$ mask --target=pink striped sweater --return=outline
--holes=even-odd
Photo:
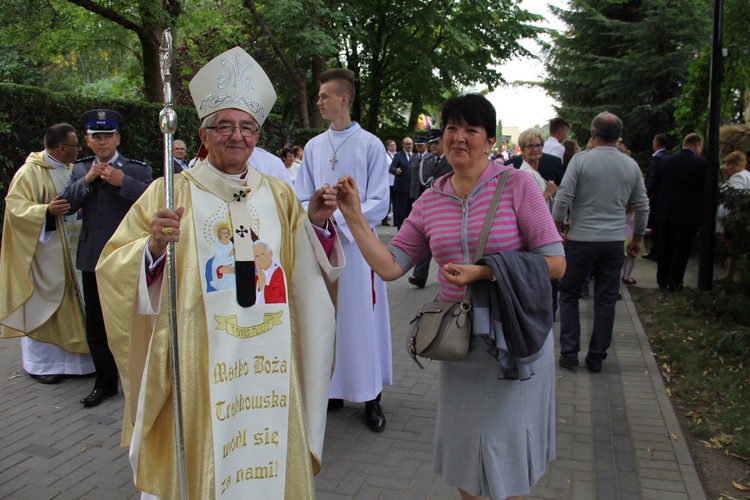
[[[448,263],[471,263],[484,220],[501,173],[508,169],[513,170],[510,174],[493,221],[485,250],[486,254],[509,250],[527,251],[561,242],[561,238],[556,228],[536,182],[531,175],[498,162],[491,162],[480,177],[476,186],[465,203],[456,195],[450,183],[452,172],[440,178],[414,203],[412,212],[390,244],[390,248],[397,262],[406,269],[410,268],[429,248],[439,266],[440,301],[460,301],[463,295],[463,288],[454,286],[443,277],[443,266]]]

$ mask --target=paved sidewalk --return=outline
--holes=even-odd
[[[557,457],[529,498],[543,499],[706,499],[628,291],[623,289],[623,300],[618,302],[613,344],[601,374],[557,370]],[[119,395],[90,410],[77,403],[94,385],[91,377],[69,378],[59,385],[45,386],[30,379],[21,369],[19,340],[0,341],[0,376],[0,417],[4,424],[0,432],[0,499],[118,499],[137,498],[124,448],[118,448],[124,399]],[[384,433],[375,435],[363,425],[363,404],[347,403],[343,409],[329,413],[323,468],[316,480],[319,499],[459,499],[458,493],[433,474],[431,463],[437,391],[437,363],[429,363],[422,371],[407,357],[404,346],[406,325],[418,306],[436,296],[435,263],[426,289],[418,290],[408,284],[406,277],[389,284],[394,360],[394,384],[383,392],[383,406],[388,422]],[[634,274],[639,286],[654,286],[655,264],[638,258]],[[588,332],[593,316],[593,300],[581,300],[582,331]],[[384,240],[394,233],[393,228],[380,228]],[[691,274],[686,281],[689,285],[695,282]]]

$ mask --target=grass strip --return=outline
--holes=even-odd
[[[708,446],[750,460],[750,328],[726,321],[718,321],[714,316],[696,308],[694,304],[702,292],[694,290],[672,293],[657,289],[630,287],[629,290],[634,301],[640,318],[655,354],[670,397],[676,404],[676,409],[686,416],[690,424],[690,432]]]

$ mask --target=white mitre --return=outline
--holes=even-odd
[[[276,100],[276,93],[270,80],[259,64],[247,53],[239,47],[234,47],[210,61],[190,81],[189,88],[195,107],[201,120],[207,116],[223,109],[238,109],[249,113],[262,126]]]

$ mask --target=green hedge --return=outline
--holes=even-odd
[[[157,176],[162,172],[163,136],[160,131],[158,117],[162,107],[157,104],[117,99],[109,100],[81,96],[73,93],[56,93],[32,87],[9,84],[0,84],[0,165],[3,181],[9,180],[31,151],[43,150],[43,134],[49,126],[56,123],[67,122],[77,128],[80,141],[83,145],[83,127],[79,120],[81,114],[89,109],[100,108],[112,109],[122,114],[126,119],[121,126],[121,144],[119,149],[124,156],[151,164]],[[197,129],[200,123],[193,108],[180,107],[176,109],[178,117],[178,130],[174,137],[185,140],[190,152],[196,152],[198,145]],[[80,155],[87,156],[92,153],[84,148]]]
[[[118,111],[126,118],[120,128],[121,140],[119,150],[126,157],[147,162],[153,167],[155,177],[161,176],[163,169],[163,136],[160,131],[158,118],[162,105],[123,99],[108,99],[81,96],[75,93],[59,93],[28,86],[0,83],[0,228],[4,216],[5,198],[8,186],[15,172],[24,162],[30,152],[43,150],[43,134],[49,126],[61,122],[69,123],[78,129],[79,140],[83,145],[83,127],[79,120],[82,113],[90,109],[103,108]],[[328,129],[293,129],[276,114],[271,114],[263,125],[263,129],[258,145],[278,156],[285,146],[295,145],[304,146],[309,140]],[[200,123],[193,107],[176,107],[178,126],[175,138],[186,142],[189,159],[198,151],[199,143],[197,131]],[[393,138],[399,144],[404,135],[414,135],[398,127],[386,127],[381,132],[381,137]],[[80,157],[92,155],[91,151],[84,148]]]
[[[163,106],[157,104],[119,99],[106,99],[86,97],[73,93],[57,93],[33,87],[10,84],[0,84],[0,224],[4,215],[5,198],[9,184],[15,172],[24,162],[30,152],[43,150],[43,136],[48,126],[65,121],[76,127],[81,144],[85,144],[83,137],[83,127],[79,120],[81,114],[89,109],[102,108],[116,110],[126,119],[121,126],[121,143],[119,149],[125,157],[148,162],[153,168],[155,178],[163,174],[163,136],[159,127],[158,115]],[[198,128],[200,123],[193,107],[176,107],[178,126],[175,138],[186,141],[189,157],[193,157],[199,148]],[[288,141],[288,134],[278,115],[271,115],[264,124],[259,145],[277,155]],[[85,147],[80,156],[87,156],[92,153]]]

